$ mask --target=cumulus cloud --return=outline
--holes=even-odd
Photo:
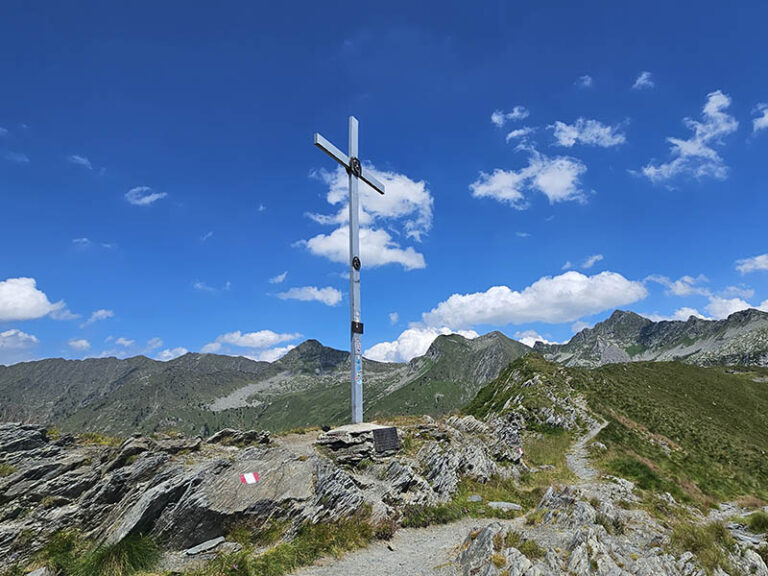
[[[491,122],[498,127],[503,127],[506,122],[520,120],[527,118],[531,113],[524,107],[519,105],[514,107],[511,112],[506,112],[499,110],[494,111],[491,116]]]
[[[332,287],[319,288],[314,286],[306,286],[304,287],[295,287],[283,292],[277,294],[278,298],[285,300],[312,301],[317,301],[329,306],[335,306],[342,300],[342,293],[338,290]]]
[[[59,319],[68,319],[65,313],[70,314],[66,309],[63,301],[51,303],[45,293],[38,289],[34,278],[21,277],[17,278],[9,278],[0,282],[0,321],[11,321],[36,319],[49,315],[53,316],[58,312],[62,313],[65,317],[59,316]]]
[[[73,349],[79,351],[84,351],[89,349],[91,345],[89,341],[85,339],[81,338],[73,338],[68,341],[68,345]]]
[[[93,168],[92,164],[88,158],[83,156],[77,155],[70,155],[67,160],[72,164],[76,165],[81,166],[91,171]]]
[[[147,206],[167,196],[167,193],[161,192],[153,192],[151,187],[145,186],[139,186],[131,189],[125,194],[125,198],[130,204],[138,206]]]
[[[622,125],[611,126],[603,124],[597,120],[578,118],[574,124],[567,124],[558,120],[550,127],[554,132],[554,136],[560,146],[571,148],[577,143],[602,147],[612,147],[620,145],[626,142],[626,136],[621,131]]]
[[[741,259],[736,262],[736,268],[741,274],[745,274],[756,271],[764,271],[768,270],[768,253],[766,254],[759,255],[749,258]]]
[[[550,341],[543,337],[534,330],[527,330],[525,331],[519,331],[514,334],[514,338],[518,341],[527,346],[533,347],[536,342],[541,342],[545,344],[555,344],[555,342]]]
[[[426,264],[423,255],[410,246],[404,249],[396,242],[388,232],[382,229],[360,228],[360,258],[364,267],[373,268],[391,264],[400,264],[404,269],[409,270],[425,268]],[[321,234],[309,239],[297,243],[306,247],[312,254],[324,257],[334,262],[345,264],[349,264],[349,232],[347,227],[343,226],[328,234]]]
[[[203,346],[200,352],[207,353],[218,353],[224,351],[226,345],[229,345],[241,348],[256,349],[261,349],[273,347],[278,344],[300,338],[302,334],[296,333],[279,333],[269,330],[255,331],[257,332],[244,333],[237,331],[223,334],[217,337],[216,340]]]
[[[162,361],[167,361],[171,360],[188,353],[188,349],[181,347],[175,347],[177,348],[167,349],[163,350],[157,354],[156,359]]]
[[[642,71],[638,76],[633,84],[632,88],[635,90],[651,89],[651,88],[655,87],[655,83],[652,78],[652,74],[647,71]]]
[[[412,326],[400,334],[396,340],[389,342],[381,342],[366,350],[364,356],[370,359],[382,362],[406,362],[415,357],[424,355],[437,336],[454,333],[458,333],[467,338],[475,338],[479,335],[474,330],[463,330],[455,331],[445,327],[437,327]]]
[[[666,139],[671,145],[672,161],[660,164],[650,163],[642,168],[642,173],[653,182],[665,181],[680,175],[689,175],[697,178],[710,177],[724,180],[727,176],[728,168],[714,147],[723,145],[724,137],[733,133],[738,129],[738,121],[726,111],[731,105],[731,98],[719,90],[709,94],[703,108],[702,121],[685,118],[683,122],[693,133],[687,140],[670,137]]]
[[[582,75],[576,80],[574,84],[578,87],[583,88],[588,88],[592,87],[594,83],[593,78],[589,75]]]
[[[426,326],[448,326],[458,328],[466,328],[482,324],[501,325],[534,322],[557,323],[574,321],[582,317],[634,303],[645,298],[648,292],[642,282],[631,281],[617,273],[607,271],[589,277],[573,270],[554,277],[543,277],[521,291],[515,291],[506,286],[494,286],[483,292],[464,294],[455,294],[421,317]]]
[[[125,347],[129,347],[133,345],[135,342],[135,340],[131,340],[123,337],[120,337],[115,340],[115,344]]]
[[[248,356],[248,357],[258,361],[273,362],[283,357],[286,353],[295,348],[295,345],[286,345],[288,346],[270,348],[260,352],[254,356]]]
[[[479,178],[469,186],[474,198],[492,198],[500,202],[508,204],[517,209],[524,209],[528,207],[528,195],[534,192],[539,192],[545,195],[551,204],[568,201],[585,201],[585,194],[581,188],[580,178],[588,169],[579,159],[563,156],[552,158],[531,149],[528,166],[517,171],[497,169],[490,173],[481,172]]]
[[[644,317],[655,322],[666,321],[687,321],[692,316],[709,321],[711,318],[704,315],[694,308],[688,307],[683,307],[678,309],[670,315],[662,315],[657,313],[649,314],[640,314]]]
[[[80,326],[83,327],[90,325],[96,322],[114,317],[114,313],[112,310],[104,309],[100,309],[93,312],[89,318]]]
[[[710,295],[710,290],[700,285],[708,281],[707,276],[701,275],[694,277],[686,275],[674,281],[664,276],[658,275],[651,275],[646,280],[660,284],[666,287],[668,295],[683,296],[698,295],[702,295],[706,296]]]
[[[768,129],[768,104],[763,103],[756,106],[755,113],[759,115],[753,119],[753,134],[761,130]]]
[[[402,265],[407,270],[424,267],[424,257],[412,247],[403,248],[384,228],[413,241],[420,242],[423,236],[431,230],[433,215],[433,198],[424,181],[415,181],[402,174],[376,170],[374,166],[369,165],[365,168],[386,185],[386,192],[383,196],[361,181],[359,187],[360,198],[361,256],[364,266],[380,266],[393,263]],[[295,244],[305,247],[313,254],[325,257],[337,262],[348,263],[348,174],[340,167],[334,171],[317,171],[312,176],[321,179],[328,187],[327,202],[339,208],[332,214],[310,213],[309,217],[320,224],[337,227],[331,234],[320,234]]]
[[[287,275],[287,271],[284,272],[273,277],[269,279],[269,283],[274,284],[279,284],[283,282],[286,279]]]
[[[391,325],[396,325],[399,320],[399,315],[397,312],[393,312],[388,315],[389,319]]]
[[[24,332],[18,329],[10,329],[0,333],[0,350],[23,350],[33,347],[39,343],[39,340],[33,335]]]

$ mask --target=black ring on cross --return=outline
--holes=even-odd
[[[349,169],[351,173],[359,178],[362,172],[361,163],[357,157],[351,157],[349,163]]]

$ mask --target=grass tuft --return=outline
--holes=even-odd
[[[4,462],[0,462],[0,478],[9,476],[15,473],[18,470],[14,466],[8,463]]]
[[[708,575],[714,573],[718,567],[727,572],[731,569],[727,551],[733,548],[735,544],[732,536],[725,526],[720,522],[703,525],[683,522],[676,525],[673,529],[671,537],[671,547],[679,553],[688,551],[693,553]]]
[[[759,533],[768,532],[768,513],[761,510],[751,513],[746,519],[746,524],[752,532]]]
[[[142,571],[148,571],[154,568],[161,556],[159,549],[153,540],[141,535],[132,535],[115,544],[97,546],[87,552],[78,560],[72,576],[127,576]]]

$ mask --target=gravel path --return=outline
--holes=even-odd
[[[515,524],[515,520],[474,519],[468,518],[451,524],[418,529],[408,528],[398,530],[390,542],[377,541],[366,548],[350,553],[339,560],[328,558],[323,559],[313,566],[295,572],[295,576],[388,576],[392,575],[405,576],[454,576],[458,573],[452,561],[456,556],[462,543],[472,529],[476,527],[484,527],[494,522],[499,522],[510,526]]]
[[[583,482],[590,482],[598,479],[600,473],[590,464],[587,445],[601,430],[607,426],[608,422],[605,422],[597,422],[589,429],[587,433],[577,440],[566,455],[566,461],[568,466],[575,475]]]

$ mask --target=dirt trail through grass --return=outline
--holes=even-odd
[[[512,526],[522,520],[503,520],[466,518],[452,524],[432,526],[425,528],[409,528],[398,530],[390,542],[378,541],[366,548],[348,554],[339,560],[332,558],[325,558],[314,565],[294,572],[294,576],[388,576],[396,574],[402,576],[453,576],[459,573],[452,561],[457,555],[464,540],[474,527],[484,527],[494,522],[499,522],[506,526]]]
[[[608,423],[607,421],[593,423],[588,431],[576,441],[566,455],[566,461],[568,466],[575,475],[583,482],[590,482],[598,479],[600,473],[590,464],[587,446],[589,443]]]

